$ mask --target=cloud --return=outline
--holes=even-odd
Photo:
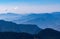
[[[42,13],[49,12],[53,12],[60,11],[60,6],[58,5],[24,5],[20,4],[22,5],[15,5],[17,6],[11,5],[13,6],[6,5],[2,5],[4,6],[0,5],[0,13],[5,13],[10,12],[23,14],[28,13]]]

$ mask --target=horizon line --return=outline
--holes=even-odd
[[[48,13],[46,14],[56,13],[60,13],[60,11],[58,12],[45,12],[35,13],[31,12],[33,13],[20,13],[10,12],[0,13],[1,14],[44,14]]]

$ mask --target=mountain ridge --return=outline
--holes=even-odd
[[[6,17],[3,17],[3,16],[2,17],[0,16],[0,18],[2,18],[2,20],[11,21],[18,24],[35,24],[38,25],[38,27],[45,29],[45,28],[53,28],[53,29],[60,31],[60,27],[59,26],[60,26],[60,12],[52,12],[52,13],[41,13],[41,14],[35,14],[34,12],[33,14],[25,14],[25,15],[21,16],[20,13],[19,16],[18,15],[8,16],[8,17],[5,15],[4,16],[6,16]],[[17,16],[16,18],[15,16]],[[2,18],[3,17],[3,18]]]
[[[0,32],[19,32],[17,33],[22,32],[24,32],[32,34],[36,34],[37,33],[41,30],[43,29],[40,29],[37,25],[27,24],[17,24],[12,22],[0,20]]]

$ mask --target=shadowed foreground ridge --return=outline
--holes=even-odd
[[[52,29],[51,28],[47,28],[41,31],[37,34],[37,37],[41,39],[60,39],[60,32]]]
[[[39,32],[40,31],[40,27],[39,29],[36,25],[28,24],[18,24],[11,22],[0,20],[0,39],[33,39],[33,35],[31,34],[35,34]]]
[[[14,32],[0,32],[0,39],[60,39],[60,32],[57,31],[49,28],[48,28],[46,29],[45,29],[41,31],[37,34],[34,35],[27,33],[22,32],[18,33]]]
[[[36,25],[30,24],[18,24],[11,22],[0,20],[0,32],[19,32],[17,33],[22,32],[33,34],[34,34],[38,33],[41,29]]]
[[[33,39],[33,35],[27,33],[23,33],[22,31],[22,33],[10,32],[0,32],[0,39]]]
[[[60,32],[50,28],[42,29],[38,28],[36,25],[28,24],[16,24],[11,22],[0,20],[0,39],[60,39]]]

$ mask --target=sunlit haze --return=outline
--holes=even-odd
[[[54,12],[60,12],[60,0],[0,0],[0,14],[3,13],[9,13],[7,12],[18,13],[22,14],[29,13],[45,13],[49,12],[47,13]]]

